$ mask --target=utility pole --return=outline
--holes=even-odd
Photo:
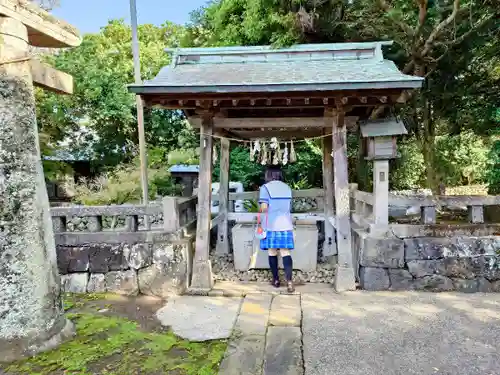
[[[148,205],[148,188],[147,165],[147,157],[145,137],[144,124],[143,102],[140,95],[136,95],[137,116],[138,128],[141,173],[142,195],[142,200],[144,205]],[[137,18],[136,0],[130,0],[131,30],[132,28],[132,47],[134,67],[134,76],[135,84],[141,84],[140,60],[139,53],[138,29]],[[149,221],[147,216],[145,216],[144,221],[146,228],[149,229]]]

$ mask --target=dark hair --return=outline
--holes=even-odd
[[[282,169],[278,166],[268,166],[265,172],[265,182],[267,183],[273,181],[283,181],[283,176]]]

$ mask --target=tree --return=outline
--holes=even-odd
[[[74,95],[62,97],[39,91],[37,95],[39,126],[46,139],[46,144],[53,147],[60,141],[66,138],[74,138],[84,121],[89,130],[81,143],[81,147],[93,149],[93,158],[103,165],[110,166],[132,159],[136,153],[138,143],[134,95],[127,92],[126,86],[133,82],[133,64],[131,46],[131,29],[121,20],[113,20],[98,33],[85,35],[81,46],[45,57],[54,67],[70,74],[74,77]],[[183,27],[168,22],[160,27],[148,24],[139,26],[142,79],[152,79],[164,65],[169,65],[170,56],[164,52],[164,48],[178,46],[183,36]],[[164,148],[166,152],[178,146],[179,142],[186,144],[192,143],[193,137],[184,120],[182,112],[151,109],[145,112],[145,126],[148,146]]]
[[[445,133],[468,117],[481,117],[476,121],[466,121],[467,127],[474,128],[481,127],[483,132],[493,126],[490,109],[499,106],[495,93],[489,97],[489,106],[468,104],[481,92],[485,95],[497,86],[497,81],[482,73],[481,84],[470,85],[471,80],[478,82],[478,72],[498,71],[498,63],[485,56],[494,56],[494,51],[498,51],[499,39],[498,35],[500,8],[495,0],[323,0],[216,0],[193,14],[192,34],[205,36],[200,43],[204,45],[239,45],[273,44],[277,46],[299,43],[387,40],[395,40],[394,45],[386,51],[386,56],[395,61],[404,73],[426,78],[424,89],[420,92],[405,93],[408,104],[399,113],[404,117],[411,133],[417,137],[424,156],[427,185],[436,191],[439,184],[435,159],[435,138],[440,132]],[[381,105],[370,115],[374,118],[382,116],[387,109]],[[446,81],[452,80],[454,86],[450,91],[446,87]],[[468,69],[471,65],[477,67],[473,73]]]

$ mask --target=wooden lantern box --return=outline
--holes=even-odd
[[[361,134],[363,138],[367,139],[367,154],[365,159],[369,160],[382,159],[392,159],[398,157],[397,148],[397,136],[407,134],[407,131],[403,123],[393,118],[383,119],[384,120],[368,121],[360,125],[361,127]]]

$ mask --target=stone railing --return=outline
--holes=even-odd
[[[324,204],[323,198],[324,196],[324,189],[305,189],[303,190],[293,190],[292,193],[293,194],[292,205],[294,212],[311,212],[323,210]],[[235,212],[235,202],[248,200],[255,201],[258,199],[259,191],[250,191],[252,192],[234,193],[229,193],[229,212]],[[216,201],[220,199],[217,194],[212,196],[212,200]]]
[[[353,255],[359,270],[358,274],[361,288],[369,290],[412,290],[482,292],[500,292],[500,224],[484,224],[483,206],[500,205],[500,196],[436,196],[402,197],[389,194],[389,206],[420,215],[420,222],[412,224],[379,223],[372,209],[375,204],[373,194],[354,190],[351,194],[354,204],[351,214],[352,221]],[[447,208],[456,211],[468,211],[469,222],[437,223],[436,211],[443,211]]]
[[[468,223],[473,224],[482,224],[485,222],[484,217],[484,206],[496,206],[500,205],[500,196],[426,196],[406,197],[390,194],[388,201],[390,208],[405,212],[404,216],[413,216],[418,215],[420,218],[420,224],[437,224],[437,212],[447,208],[453,210],[468,212]],[[362,227],[372,229],[383,224],[378,221],[380,219],[374,213],[375,198],[372,193],[352,189],[351,194],[352,208],[351,217],[353,222]]]
[[[407,207],[409,211],[416,211],[420,216],[420,220],[421,224],[436,224],[436,212],[445,208],[468,211],[468,221],[472,224],[480,224],[484,223],[484,206],[495,206],[500,205],[500,196],[458,196],[460,195],[436,196],[406,197],[391,195],[389,198],[390,205],[394,207]]]
[[[74,292],[100,292],[109,291],[127,294],[143,293],[163,297],[171,293],[182,293],[189,285],[193,252],[194,231],[196,224],[196,197],[188,198],[165,197],[161,203],[156,202],[149,205],[83,206],[56,207],[51,209],[57,252],[58,264],[64,290]],[[159,227],[148,230],[140,228],[139,218],[159,214],[168,219]],[[125,217],[125,226],[112,229],[103,225],[103,217]],[[85,219],[87,224],[84,231],[70,231],[66,223],[76,217]]]

